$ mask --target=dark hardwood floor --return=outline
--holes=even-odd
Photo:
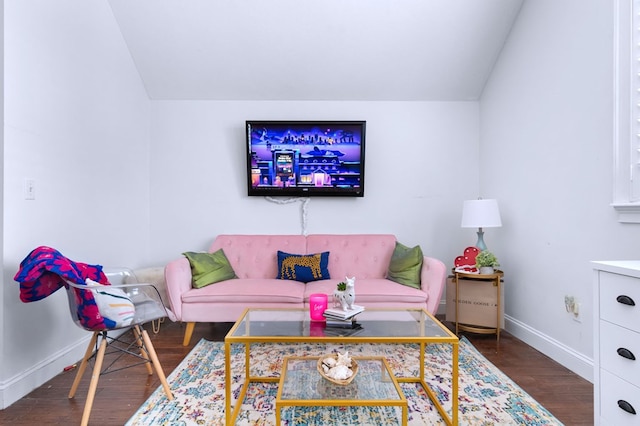
[[[499,344],[493,335],[464,334],[482,354],[566,425],[593,425],[593,385],[506,332],[502,332]],[[13,425],[71,425],[80,423],[90,376],[88,369],[74,399],[68,399],[68,393],[75,376],[75,368],[60,374],[23,398],[0,412],[0,424]],[[143,365],[105,375],[100,378],[89,424],[105,426],[112,425],[123,425],[160,384],[156,376],[147,376]],[[162,326],[159,334],[150,334],[166,375],[172,371],[200,339],[222,340],[231,324],[197,324],[189,347],[181,346],[184,326],[167,320]]]

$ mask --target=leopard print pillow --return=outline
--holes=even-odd
[[[329,252],[325,252],[307,255],[291,254],[280,251],[277,252],[278,261],[278,272],[277,279],[293,280],[307,283],[311,281],[330,279],[328,268]]]

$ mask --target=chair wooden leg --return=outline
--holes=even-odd
[[[169,400],[173,400],[173,396],[156,353],[153,345],[150,339],[146,330],[142,328],[142,336],[144,340],[148,353],[152,361],[159,379],[162,385],[166,395]]]
[[[98,382],[107,345],[107,341],[106,336],[103,336],[98,350],[93,371],[92,374],[84,410],[81,423],[81,426],[87,426],[93,403]]]
[[[186,326],[184,338],[183,342],[183,346],[188,346],[194,330],[195,326],[195,322],[188,322]]]
[[[140,329],[142,328],[138,325],[133,326],[133,332],[135,339],[135,344],[140,348],[141,356],[148,361],[151,361],[143,343],[142,335]],[[153,375],[153,370],[150,364],[152,362],[146,362],[145,366],[149,375]]]
[[[89,343],[86,351],[84,356],[78,369],[73,383],[69,393],[68,398],[73,398],[85,371],[88,361],[92,356],[99,332],[94,332],[92,337]]]

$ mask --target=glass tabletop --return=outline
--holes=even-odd
[[[283,368],[284,375],[281,382],[281,391],[280,400],[285,401],[289,400],[304,401],[331,400],[336,401],[357,400],[364,401],[403,400],[386,366],[381,358],[357,359],[358,367],[358,372],[352,382],[347,385],[341,385],[335,384],[324,378],[317,371],[317,357],[288,357]]]
[[[396,338],[400,340],[404,338],[414,340],[418,338],[442,338],[442,342],[451,339],[457,340],[457,337],[429,313],[422,309],[376,309],[372,308],[366,310],[355,317],[355,323],[351,326],[331,326],[324,322],[311,321],[308,309],[247,309],[227,335],[228,340],[272,337],[287,338],[350,338],[357,339]]]

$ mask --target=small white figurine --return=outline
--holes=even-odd
[[[346,282],[346,288],[344,291],[334,290],[334,306],[341,306],[344,311],[346,311],[349,309],[353,309],[353,305],[355,301],[355,276],[351,278],[345,276]]]

